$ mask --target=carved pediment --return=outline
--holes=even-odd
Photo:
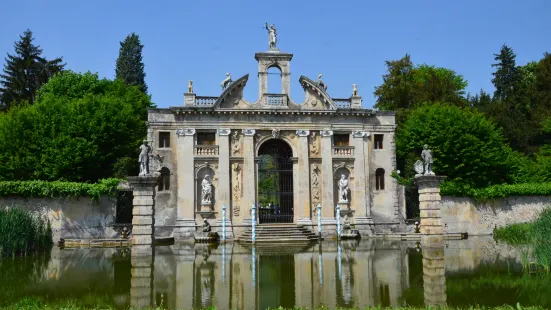
[[[336,106],[323,87],[322,88],[319,84],[304,76],[301,76],[299,81],[305,91],[305,101],[302,107],[304,109],[308,109],[333,110],[337,110]]]
[[[227,87],[218,98],[215,103],[213,107],[215,108],[239,108],[248,106],[243,97],[243,90],[248,80],[249,74],[247,74],[242,77],[238,79]]]

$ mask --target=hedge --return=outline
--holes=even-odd
[[[496,198],[505,198],[513,196],[551,196],[551,183],[530,183],[508,184],[500,184],[478,189],[463,185],[458,184],[451,182],[444,182],[441,184],[440,191],[441,195],[450,196],[464,196],[471,197],[478,201],[484,201]]]
[[[14,196],[27,197],[65,197],[88,196],[95,200],[99,199],[100,195],[115,195],[118,186],[121,181],[120,179],[112,178],[102,179],[97,183],[87,183],[56,181],[42,181],[38,180],[30,181],[0,181],[0,197]]]

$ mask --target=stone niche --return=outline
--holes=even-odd
[[[214,215],[214,207],[217,202],[216,199],[216,194],[218,186],[218,177],[216,171],[218,169],[218,165],[214,163],[204,162],[206,163],[199,163],[195,165],[196,170],[195,177],[196,194],[195,205],[197,212],[201,214],[204,218],[208,218]],[[207,203],[203,201],[202,188],[202,183],[207,175],[212,184],[211,189],[211,200]]]

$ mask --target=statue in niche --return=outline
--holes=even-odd
[[[202,186],[202,204],[211,204],[212,202],[212,183],[210,179],[210,177],[207,173],[203,179],[201,184]]]
[[[429,149],[427,144],[423,145],[423,150],[421,154],[422,161],[418,161],[414,164],[414,168],[416,172],[416,176],[427,175],[434,175],[434,174],[432,170],[433,159],[432,155],[432,151]]]
[[[233,133],[232,140],[232,151],[233,155],[238,155],[240,152],[240,140],[239,133],[236,129]]]
[[[207,219],[204,219],[204,222],[202,226],[202,232],[211,232],[212,228],[211,230],[211,226],[208,222]]]
[[[140,169],[139,176],[144,176],[149,174],[149,155],[151,151],[151,147],[148,145],[148,141],[143,139],[143,143],[140,147],[140,151],[139,158]]]
[[[277,49],[276,45],[277,41],[277,33],[274,24],[271,24],[270,27],[268,27],[268,23],[266,21],[265,27],[269,34],[269,49],[272,50]]]
[[[339,189],[338,194],[339,192],[339,202],[348,202],[349,200],[348,194],[349,190],[348,183],[349,181],[347,177],[343,174],[341,174],[341,178],[338,183]]]
[[[191,80],[189,80],[188,85],[188,93],[193,93],[193,81]]]
[[[234,81],[231,79],[231,75],[228,71],[228,73],[226,73],[226,78],[222,81],[221,85],[223,91],[224,90]]]

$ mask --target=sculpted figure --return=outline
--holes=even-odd
[[[277,34],[275,26],[272,23],[269,28],[268,25],[268,23],[266,21],[265,27],[269,34],[269,47],[270,49],[274,49],[276,48],[277,38]]]
[[[188,85],[188,93],[193,93],[193,81],[191,80],[189,80]]]
[[[222,81],[221,85],[223,91],[224,90],[234,81],[232,81],[230,73],[228,73],[230,72],[226,73],[226,78]]]
[[[345,215],[343,221],[343,230],[350,230],[351,228],[350,222],[348,216],[349,215]]]
[[[212,201],[212,183],[208,174],[203,178],[201,185],[202,185],[202,203],[205,204],[210,204]]]
[[[322,80],[322,76],[323,76],[322,74],[318,74],[318,79],[317,84],[321,86],[325,91],[327,90],[327,86]]]
[[[239,154],[240,152],[240,140],[239,133],[236,129],[233,133],[232,139],[232,143],[231,148],[232,146],[232,151],[233,155]]]
[[[151,151],[151,147],[148,145],[148,141],[144,140],[142,145],[140,146],[140,150],[139,159],[140,169],[139,176],[144,176],[149,174],[149,155]]]
[[[202,231],[205,232],[211,232],[211,226],[208,222],[207,219],[204,219],[204,222],[202,226]]]
[[[339,189],[339,201],[342,202],[348,202],[348,191],[349,189],[348,184],[348,180],[344,174],[343,175],[342,173],[341,178],[338,183]]]
[[[356,96],[358,95],[358,91],[357,86],[356,84],[353,84],[353,91],[352,96]]]
[[[421,155],[423,162],[423,167],[424,169],[423,174],[426,175],[435,175],[432,171],[432,166],[433,162],[432,151],[429,149],[427,144],[426,143],[423,147],[423,151],[422,151]]]

